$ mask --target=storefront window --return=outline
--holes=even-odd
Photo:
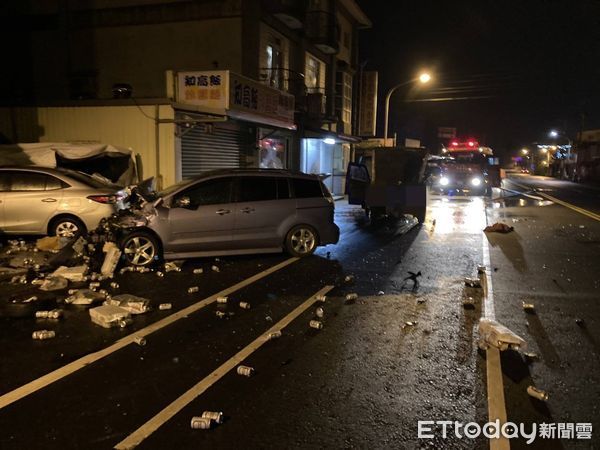
[[[287,137],[280,134],[281,132],[265,129],[260,129],[259,150],[259,168],[284,169],[287,167]]]
[[[306,138],[302,140],[301,166],[301,170],[306,173],[323,175],[327,177],[323,181],[330,191],[334,194],[343,194],[343,182],[345,175],[345,165],[343,148],[341,143],[329,144],[318,138]]]

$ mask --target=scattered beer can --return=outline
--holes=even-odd
[[[254,370],[252,367],[240,365],[240,366],[237,367],[237,374],[243,376],[250,377],[254,374]]]
[[[324,303],[325,301],[326,303],[326,297],[327,299],[326,295],[322,294],[315,296],[315,298],[316,300]]]
[[[212,271],[216,272],[220,272],[220,270],[218,266],[214,265],[211,268]]]
[[[41,340],[50,339],[55,337],[55,332],[51,330],[37,330],[32,333],[32,338],[36,340]]]
[[[225,312],[221,311],[216,311],[215,314],[218,318],[222,319],[228,315]]]
[[[162,278],[164,277],[164,273],[162,271],[158,271],[157,270],[156,275],[158,278]]]
[[[113,282],[110,283],[110,287],[114,289],[119,289],[119,287],[120,287],[118,283],[113,281]]]
[[[35,315],[36,318],[57,319],[61,318],[63,314],[63,311],[59,309],[53,309],[55,310],[43,311],[37,311]]]
[[[145,346],[147,342],[145,338],[143,337],[136,337],[134,340],[135,343],[140,346]]]
[[[223,414],[222,412],[210,411],[204,411],[201,417],[204,418],[213,420],[216,424],[221,424],[223,420]]]
[[[539,400],[543,401],[547,401],[549,397],[548,393],[542,390],[538,389],[533,386],[528,386],[527,391],[528,395]]]
[[[480,274],[484,274],[486,271],[486,266],[484,265],[478,265],[477,268],[478,273]]]
[[[465,278],[464,281],[465,285],[469,287],[477,288],[481,288],[481,283],[479,279],[480,278]]]
[[[208,418],[198,417],[200,416],[196,416],[191,418],[191,428],[194,429],[210,429],[212,425],[212,420]]]
[[[126,319],[119,320],[118,324],[120,328],[125,328],[131,324],[132,323],[133,323],[132,319],[128,318],[124,318]]]
[[[357,299],[358,298],[358,294],[354,293],[350,293],[346,295],[345,298],[346,301],[352,301]]]
[[[527,313],[532,314],[536,313],[535,312],[535,305],[531,303],[529,303],[523,302],[522,305],[523,310]]]
[[[247,302],[240,302],[239,304],[240,308],[245,309],[250,309],[251,307],[251,305]]]
[[[203,272],[203,268],[195,268],[197,269],[193,269],[193,274],[202,274]]]
[[[348,283],[354,281],[354,275],[347,275],[346,277],[345,275],[344,281]]]
[[[159,310],[168,310],[172,309],[172,304],[170,303],[162,303],[160,304],[159,305]]]
[[[95,289],[99,287],[100,286],[100,282],[96,281],[94,281],[89,284],[89,289]]]
[[[319,330],[323,328],[323,323],[319,321],[315,320],[311,320],[309,323],[309,325],[310,327],[315,329],[319,329]]]
[[[199,287],[198,286],[195,286],[188,288],[187,292],[190,293],[195,293],[199,291]]]
[[[406,321],[405,323],[405,327],[409,327],[416,326],[418,322],[414,321]]]
[[[466,309],[473,309],[475,308],[475,304],[474,299],[473,297],[468,297],[468,298],[463,300],[463,307]]]
[[[319,318],[323,318],[324,316],[324,311],[322,307],[317,307],[315,311],[315,315]]]
[[[226,304],[228,300],[228,297],[226,296],[219,296],[218,298],[217,296],[216,302],[220,304]]]
[[[78,289],[69,289],[68,292],[69,295],[73,295],[80,290]]]
[[[277,331],[269,333],[268,337],[271,341],[271,339],[276,339],[281,337],[282,336],[282,332],[280,331]]]

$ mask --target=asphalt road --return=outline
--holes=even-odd
[[[486,423],[488,416],[486,353],[477,349],[477,323],[484,313],[482,289],[465,287],[463,277],[473,277],[484,258],[484,241],[489,245],[495,318],[523,338],[539,357],[531,362],[516,352],[502,353],[502,375],[508,421],[529,423],[592,422],[592,440],[538,439],[528,447],[522,439],[511,441],[511,448],[589,448],[600,445],[598,401],[600,397],[598,309],[600,223],[593,218],[539,196],[545,194],[597,213],[599,191],[566,182],[515,175],[491,201],[480,197],[432,196],[426,223],[407,232],[396,222],[369,223],[360,209],[338,201],[335,218],[343,233],[339,244],[319,249],[315,256],[296,261],[282,254],[186,261],[181,273],[170,272],[161,279],[152,274],[127,273],[116,277],[122,292],[149,298],[156,309],[135,317],[133,323],[125,329],[105,329],[91,323],[86,307],[65,306],[65,318],[54,322],[31,318],[3,318],[0,323],[1,364],[0,369],[0,449],[105,449],[137,443],[141,449],[193,448],[489,448],[488,439],[443,438],[438,427],[434,439],[418,439],[418,420]],[[205,410],[224,412],[224,422],[210,430],[191,430],[190,419]],[[35,287],[0,283],[3,299],[29,294]],[[500,220],[516,228],[509,234],[481,233],[485,226]],[[526,395],[528,384],[546,390],[550,396],[545,404]],[[56,339],[32,341],[31,331],[44,328],[56,330]],[[321,331],[308,327],[319,305],[324,311]],[[239,362],[256,369],[251,378],[235,374]],[[421,272],[420,285],[414,290],[407,271]],[[315,302],[314,294],[331,285],[325,303]],[[267,341],[264,334],[273,329],[283,329],[281,338]],[[139,333],[147,334],[145,347],[130,342]],[[525,314],[521,302],[535,303],[536,314]],[[223,306],[214,302],[218,293],[228,294],[228,303]],[[173,310],[158,311],[158,303],[173,302]],[[475,308],[465,309],[462,301],[472,296]],[[358,292],[358,300],[345,301],[345,295]],[[241,300],[251,303],[249,311],[239,308]],[[199,293],[187,294],[189,286],[199,286]],[[193,275],[195,267],[204,267],[204,274]],[[216,311],[227,313],[226,318],[217,318]],[[214,264],[221,268],[218,273],[209,269]],[[197,304],[195,313],[184,309]]]

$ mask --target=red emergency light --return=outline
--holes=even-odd
[[[460,144],[456,141],[453,141],[451,144],[452,146],[456,147]]]

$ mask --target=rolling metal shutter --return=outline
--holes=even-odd
[[[182,177],[186,178],[197,175],[209,170],[227,168],[240,168],[242,164],[242,156],[247,149],[249,145],[257,145],[249,142],[248,128],[239,123],[230,122],[226,123],[201,124],[186,132],[181,139]]]

